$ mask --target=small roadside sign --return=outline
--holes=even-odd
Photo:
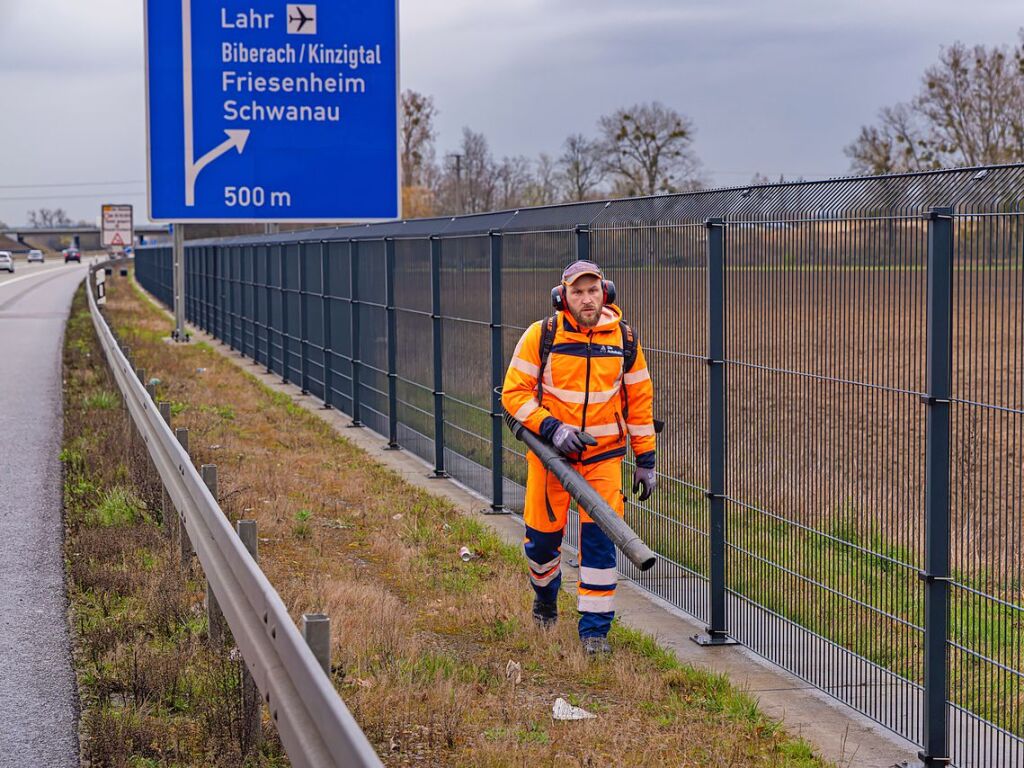
[[[101,207],[101,214],[102,246],[106,248],[120,249],[133,243],[133,209],[131,205],[122,205],[108,204]]]
[[[206,0],[146,0],[147,121],[149,218],[176,222],[383,221],[400,217],[398,126],[398,0],[290,3],[279,0],[249,0],[244,5]]]
[[[96,300],[98,305],[105,305],[106,301],[105,290],[105,270],[98,270],[95,274]]]

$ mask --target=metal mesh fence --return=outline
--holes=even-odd
[[[627,520],[661,556],[657,567],[642,575],[625,563],[620,570],[640,586],[707,623],[711,640],[735,640],[921,746],[923,758],[963,766],[1024,768],[1024,527],[1021,497],[1024,487],[1024,166],[764,186],[187,244],[187,313],[190,321],[428,462],[436,475],[450,474],[498,507],[521,511],[525,478],[524,451],[498,423],[494,390],[524,329],[550,314],[549,293],[562,267],[574,258],[594,258],[617,284],[620,304],[642,342],[656,386],[655,416],[668,423],[658,446],[659,490],[643,505],[627,499]],[[138,249],[135,268],[140,282],[167,305],[173,301],[170,248]],[[575,545],[576,525],[571,517],[566,544]]]

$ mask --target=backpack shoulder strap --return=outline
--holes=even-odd
[[[542,331],[540,341],[539,355],[540,359],[539,372],[537,380],[537,400],[541,403],[543,392],[543,376],[547,361],[551,351],[556,333],[557,314],[554,314],[542,321]]]
[[[629,372],[635,363],[637,356],[637,337],[631,326],[624,321],[620,321],[620,326],[622,334],[623,346],[623,372]]]
[[[623,366],[622,371],[624,375],[631,370],[635,363],[637,356],[637,336],[629,324],[624,321],[620,321],[620,327],[622,336],[623,354]],[[628,388],[623,381],[621,389],[622,402],[623,406],[623,416],[628,419],[629,412],[628,393]]]

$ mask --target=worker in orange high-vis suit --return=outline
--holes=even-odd
[[[614,285],[594,262],[582,260],[569,264],[551,295],[557,314],[530,325],[517,344],[503,384],[502,406],[527,428],[545,438],[572,461],[583,476],[621,516],[624,512],[621,467],[629,440],[637,461],[631,489],[646,501],[656,485],[655,461],[656,437],[652,410],[653,386],[642,349],[615,302]],[[557,618],[557,595],[561,584],[560,555],[570,496],[532,451],[527,455],[528,471],[524,516],[526,525],[525,550],[534,593],[533,616],[540,626],[552,626]],[[578,608],[580,612],[579,631],[584,650],[590,655],[610,652],[607,636],[614,616],[614,596],[617,582],[616,547],[581,507],[580,511]],[[586,445],[579,434],[586,431],[598,444]]]

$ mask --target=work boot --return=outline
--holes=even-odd
[[[611,653],[611,647],[606,637],[602,636],[581,637],[582,648],[586,656],[592,658],[601,655],[606,655]]]
[[[542,602],[536,595],[533,603],[532,614],[535,622],[541,629],[550,629],[556,624],[557,618],[557,603],[550,603]]]

